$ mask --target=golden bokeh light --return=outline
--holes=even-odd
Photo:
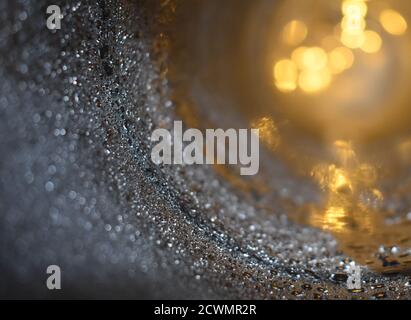
[[[320,92],[327,88],[330,84],[332,79],[331,73],[327,68],[317,70],[306,70],[301,73],[299,77],[298,83],[300,87],[304,92],[309,93],[315,93]]]
[[[274,68],[274,73],[275,83],[278,89],[283,92],[290,92],[294,91],[297,87],[298,69],[296,65],[293,61],[288,59],[284,59],[277,62]]]
[[[377,53],[381,48],[383,43],[382,39],[378,33],[370,30],[368,30],[364,32],[364,42],[361,47],[361,49],[365,52],[370,54],[373,53]]]
[[[363,17],[353,16],[345,16],[342,21],[341,23],[341,27],[343,31],[351,33],[356,33],[364,31],[367,25],[365,20]]]
[[[311,178],[319,187],[319,191],[324,197],[317,203],[306,202],[300,212],[293,213],[295,221],[305,223],[331,233],[341,241],[344,250],[377,269],[383,269],[376,255],[364,258],[363,254],[377,252],[369,247],[371,242],[376,240],[390,244],[397,233],[390,234],[393,222],[398,226],[405,221],[408,225],[402,225],[405,236],[409,235],[409,208],[405,208],[407,219],[402,221],[404,214],[390,205],[394,202],[391,191],[397,183],[394,179],[402,179],[402,170],[408,169],[411,159],[411,140],[407,121],[408,101],[407,81],[409,77],[411,66],[408,58],[411,46],[407,30],[411,7],[405,1],[325,0],[313,0],[301,2],[295,0],[293,8],[286,4],[278,14],[279,22],[273,21],[274,38],[281,41],[272,44],[267,57],[269,66],[283,58],[287,58],[293,70],[291,80],[282,82],[280,77],[276,78],[278,91],[294,92],[286,96],[279,94],[274,96],[273,113],[282,129],[281,144],[275,151],[276,155],[283,157],[293,165],[298,173],[311,174]],[[402,184],[399,197],[406,197],[411,183],[409,179]],[[308,7],[317,5],[318,13],[306,12]],[[322,147],[312,151],[309,143],[313,141]],[[292,143],[301,143],[294,137],[302,134],[301,144],[294,149]],[[264,128],[268,125],[263,122],[258,127]],[[285,121],[281,122],[282,114],[286,114]],[[378,138],[383,147],[379,149]]]
[[[403,35],[406,32],[408,27],[407,22],[403,16],[398,12],[394,10],[388,9],[383,11],[382,11],[380,15],[380,22],[387,33],[397,36]]]
[[[304,67],[304,55],[308,48],[306,47],[297,47],[292,53],[291,58],[297,66],[301,69],[305,68]]]
[[[327,54],[322,48],[318,47],[307,48],[303,53],[302,60],[302,67],[304,70],[315,71],[319,71],[323,69],[327,66],[328,59]]]
[[[351,49],[356,49],[360,48],[364,45],[365,41],[365,37],[364,32],[352,32],[344,30],[343,30],[341,34],[341,42],[347,47]]]
[[[367,4],[362,0],[347,0],[343,2],[342,7],[342,11],[344,15],[349,16],[365,17],[367,15],[368,9]]]
[[[364,30],[365,30],[367,24],[365,19],[368,11],[368,7],[366,3],[362,1],[358,0],[347,0],[343,2],[342,8],[343,18],[341,24],[341,42],[347,47],[353,49],[359,48],[364,44],[365,40]]]
[[[338,74],[352,67],[354,63],[355,58],[353,52],[349,49],[345,47],[339,47],[332,50],[329,54],[329,59],[328,57],[330,71],[334,74]]]
[[[306,39],[308,32],[308,31],[307,27],[304,22],[297,20],[292,20],[284,27],[283,34],[283,41],[287,44],[291,46],[295,46],[298,45]]]
[[[281,29],[283,41],[287,46],[293,47],[289,59],[281,60],[276,63],[274,75],[275,79],[275,84],[279,91],[287,93],[300,89],[303,93],[310,94],[319,93],[330,87],[334,79],[353,67],[356,60],[361,61],[357,54],[359,50],[368,54],[377,54],[382,50],[384,42],[382,36],[374,29],[367,28],[367,21],[375,28],[375,20],[379,20],[386,31],[393,35],[400,35],[405,33],[408,27],[405,18],[395,10],[389,9],[383,10],[378,18],[378,11],[369,8],[374,3],[364,0],[341,0],[341,19],[335,24],[331,26],[329,34],[322,32],[318,39],[315,34],[310,25],[300,19],[292,19]],[[313,39],[320,40],[319,45],[311,44]],[[311,41],[310,46],[306,44]]]

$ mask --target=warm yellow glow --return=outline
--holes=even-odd
[[[340,41],[347,47],[353,49],[359,48],[364,44],[365,40],[364,30],[365,30],[367,24],[365,19],[368,11],[368,7],[366,3],[362,0],[345,0],[342,6],[343,18],[341,24],[341,36]]]
[[[323,221],[323,229],[328,230],[332,230],[336,232],[338,232],[343,231],[347,223],[343,221],[346,217],[346,213],[345,208],[341,207],[336,207],[332,206],[328,208],[327,208],[324,214]]]
[[[322,48],[318,47],[312,47],[304,51],[302,58],[302,63],[303,69],[305,69],[311,71],[319,71],[323,69],[327,66],[328,58],[327,54]]]
[[[354,230],[359,237],[364,232],[371,233],[375,231],[376,221],[371,211],[380,208],[384,197],[382,192],[374,187],[377,180],[377,168],[371,164],[365,163],[360,163],[351,142],[346,140],[335,140],[330,149],[335,153],[337,160],[332,164],[321,164],[314,167],[311,173],[312,176],[323,190],[327,191],[327,202],[324,210],[312,210],[308,219],[311,225],[321,228],[339,235],[353,235]]]
[[[334,164],[328,165],[322,164],[324,165],[319,165],[314,168],[311,174],[321,187],[322,189],[327,190],[335,194],[345,192],[352,191],[353,187],[351,181],[349,177],[349,172],[343,169],[338,167]]]
[[[401,14],[394,10],[384,10],[380,15],[380,22],[385,30],[390,34],[399,36],[405,33],[407,29],[407,22],[403,16]]]
[[[332,79],[330,71],[326,68],[319,70],[305,70],[300,74],[298,83],[300,87],[304,92],[309,93],[316,93],[321,91],[327,88],[330,84]]]
[[[384,200],[384,196],[382,192],[381,191],[377,189],[373,189],[372,192],[372,193],[376,200],[381,202],[382,201]]]
[[[343,140],[338,140],[334,142],[334,149],[335,153],[338,158],[339,162],[346,166],[351,163],[356,159],[356,155],[351,142]]]
[[[343,2],[342,7],[343,14],[347,16],[351,16],[364,17],[367,15],[368,8],[366,3],[363,2],[365,1],[359,0],[347,0]]]
[[[267,117],[263,117],[256,120],[251,123],[251,127],[254,128],[259,129],[259,137],[264,144],[273,151],[277,148],[280,142],[280,135],[277,127],[274,122],[272,118]]]
[[[299,44],[304,41],[307,36],[308,32],[308,31],[307,27],[304,22],[297,20],[293,20],[287,24],[284,28],[283,33],[283,39],[286,44],[293,46],[295,46]]]
[[[363,46],[365,41],[365,37],[364,32],[355,32],[343,31],[341,35],[341,42],[347,47],[353,49],[355,49],[359,48]]]
[[[332,176],[330,182],[329,188],[332,192],[336,193],[343,192],[347,192],[352,190],[352,187],[350,179],[349,179],[347,174],[344,170],[339,168],[335,168],[332,172]]]
[[[344,47],[338,47],[329,53],[329,60],[328,58],[330,71],[335,74],[341,73],[342,72],[352,67],[355,59],[353,52],[349,49]]]
[[[368,10],[373,4],[367,0],[341,0],[341,10],[342,16],[340,21],[329,34],[321,32],[320,45],[310,47],[300,46],[307,37],[309,27],[305,22],[295,19],[291,20],[282,28],[282,37],[285,44],[295,47],[289,60],[281,60],[275,66],[274,75],[276,87],[283,92],[292,92],[298,88],[309,94],[320,92],[329,87],[334,78],[352,67],[357,57],[354,49],[360,49],[364,52],[370,54],[378,53],[381,49],[383,44],[383,38],[379,33],[373,30],[367,30],[367,21],[373,21],[373,17],[368,17],[369,11],[371,15],[375,15],[375,10]],[[407,29],[407,23],[403,16],[394,10],[384,10],[380,16],[380,21],[386,31],[395,35],[403,34]],[[314,31],[317,29],[314,24]]]
[[[354,33],[364,31],[366,27],[366,22],[364,18],[355,16],[356,17],[349,16],[345,16],[342,21],[341,23],[341,27],[343,31]]]
[[[299,47],[293,51],[291,57],[291,58],[296,65],[301,69],[305,68],[304,67],[304,55],[306,51],[309,48],[303,47]]]
[[[293,91],[297,88],[298,70],[297,66],[292,60],[284,59],[277,62],[274,68],[274,76],[276,85],[279,90],[285,92],[289,92]]]
[[[381,49],[382,45],[382,39],[378,33],[373,31],[368,30],[364,32],[365,39],[363,44],[361,47],[362,50],[367,53],[376,53]]]

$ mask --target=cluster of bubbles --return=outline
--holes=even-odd
[[[306,47],[301,45],[307,38],[309,31],[307,26],[303,21],[293,20],[284,26],[282,35],[284,43],[294,48],[290,58],[280,60],[275,63],[274,70],[275,86],[282,92],[288,93],[299,89],[308,94],[318,93],[329,87],[334,76],[342,73],[353,66],[356,58],[354,50],[360,50],[367,54],[374,54],[379,52],[383,44],[383,39],[379,33],[367,28],[368,11],[369,7],[368,0],[344,0],[341,5],[342,19],[334,29],[331,35],[324,38],[321,46]],[[394,36],[402,36],[407,30],[407,20],[398,12],[391,9],[383,9],[379,14],[378,20],[385,32]]]

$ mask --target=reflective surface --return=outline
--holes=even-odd
[[[199,22],[185,16],[176,27],[178,34],[172,58],[176,83],[175,99],[187,106],[180,114],[187,122],[204,128],[210,125],[217,127],[258,127],[267,152],[261,177],[245,182],[260,191],[260,202],[273,207],[282,206],[294,221],[315,227],[335,235],[342,251],[361,264],[383,273],[411,271],[411,210],[409,195],[410,133],[411,96],[408,87],[411,76],[411,37],[407,26],[411,16],[411,6],[403,1],[369,1],[357,0],[335,1],[261,1],[235,3],[235,14],[226,12],[217,16],[213,8],[196,3],[188,6],[187,12],[202,11],[203,20]],[[285,167],[283,174],[297,183],[291,188],[286,187],[273,171],[280,164]],[[210,25],[211,16],[217,17]]]

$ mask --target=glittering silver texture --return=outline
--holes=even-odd
[[[64,17],[61,30],[51,31],[45,27],[47,0],[5,0],[0,3],[0,297],[56,298],[61,297],[90,298],[219,298],[261,299],[410,298],[408,276],[400,274],[384,276],[363,269],[363,289],[356,292],[347,291],[344,267],[350,260],[339,251],[337,242],[331,235],[292,223],[282,209],[274,210],[256,207],[252,198],[244,198],[208,166],[158,167],[151,162],[149,137],[155,127],[172,124],[174,114],[166,96],[170,86],[153,57],[152,50],[154,17],[161,6],[157,1],[53,1],[61,6]],[[62,291],[48,291],[45,283],[47,265],[58,264],[62,270]]]

